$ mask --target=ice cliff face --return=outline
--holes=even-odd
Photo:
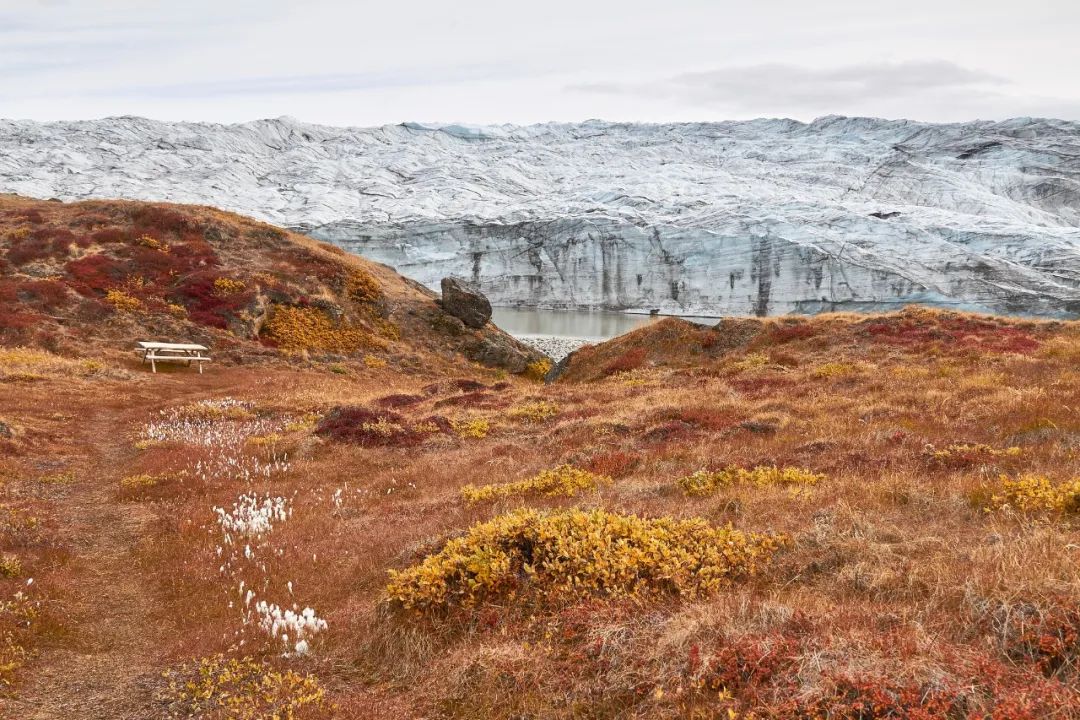
[[[225,126],[114,118],[58,124],[0,120],[0,191],[65,199],[120,197],[212,204],[299,229],[395,267],[434,288],[444,275],[459,274],[478,282],[496,305],[659,310],[676,314],[771,314],[839,309],[878,309],[914,301],[1001,312],[1067,317],[1080,316],[1080,123],[1028,119],[948,125],[830,117],[809,124],[780,120],[701,124],[641,125],[597,122],[476,128],[408,124],[366,129],[322,127],[284,119]]]

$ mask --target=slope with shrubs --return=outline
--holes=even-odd
[[[542,358],[492,326],[474,332],[440,309],[432,293],[386,268],[300,235],[211,208],[147,203],[97,201],[68,204],[0,196],[0,344],[34,346],[65,353],[129,347],[134,339],[188,339],[211,343],[225,361],[278,357],[278,351],[320,356],[398,355],[410,352],[455,354],[520,373]]]
[[[359,305],[334,295],[348,325],[330,323],[329,363],[277,363],[296,354],[259,334],[195,323],[175,326],[271,354],[263,364],[216,364],[205,374],[142,375],[99,358],[57,356],[37,347],[0,351],[0,716],[190,717],[399,718],[877,718],[1013,720],[1080,717],[1080,415],[1080,324],[1020,321],[912,308],[890,315],[727,320],[710,329],[669,319],[575,354],[555,384],[458,361],[439,345],[473,337],[425,324],[431,298],[361,263],[382,288],[388,314],[364,313],[368,285],[358,286]],[[154,294],[119,288],[145,308],[109,311],[100,323],[102,346],[149,321]],[[70,304],[51,311],[22,300],[16,309],[68,319],[85,296],[68,288]],[[282,322],[299,336],[323,335],[328,326],[301,313]],[[227,297],[252,289],[251,278],[239,271],[213,286]],[[384,340],[388,349],[346,353],[355,332]],[[99,326],[76,319],[52,329],[67,338]],[[314,279],[283,272],[281,282],[315,292]],[[399,328],[401,340],[379,333],[379,317]]]

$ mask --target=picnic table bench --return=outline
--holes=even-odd
[[[191,343],[173,343],[146,341],[140,341],[136,343],[142,352],[142,363],[151,362],[152,372],[156,373],[156,362],[186,362],[189,367],[192,362],[198,363],[199,373],[203,372],[203,363],[211,361],[208,347],[203,345]]]

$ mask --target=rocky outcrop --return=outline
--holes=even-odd
[[[490,320],[492,313],[492,307],[486,296],[478,289],[459,278],[447,277],[441,280],[442,297],[441,302],[442,307],[450,314],[459,319],[469,328],[478,329],[483,327]]]
[[[478,128],[408,124],[364,129],[321,127],[284,119],[229,125],[163,123],[137,118],[51,123],[0,120],[0,189],[43,198],[131,197],[222,205],[296,228],[392,266],[435,290],[443,277],[456,274],[474,283],[497,305],[645,310],[684,315],[775,314],[835,309],[880,310],[915,302],[972,310],[1070,317],[1080,312],[1080,123],[1027,118],[941,125],[904,121],[827,117],[807,124],[788,120],[646,125],[595,122]]]

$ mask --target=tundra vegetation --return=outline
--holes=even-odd
[[[202,208],[104,203],[71,206],[10,199],[0,209],[0,717],[38,718],[62,716],[216,718],[976,718],[1004,720],[1080,717],[1080,324],[1015,320],[912,308],[891,315],[725,320],[713,329],[667,319],[576,354],[560,380],[540,386],[540,358],[523,357],[512,370],[469,361],[471,343],[497,343],[498,331],[455,329],[429,297],[381,267],[347,258],[278,230]],[[213,341],[216,363],[202,376],[174,367],[150,377],[120,342],[177,332]]]

